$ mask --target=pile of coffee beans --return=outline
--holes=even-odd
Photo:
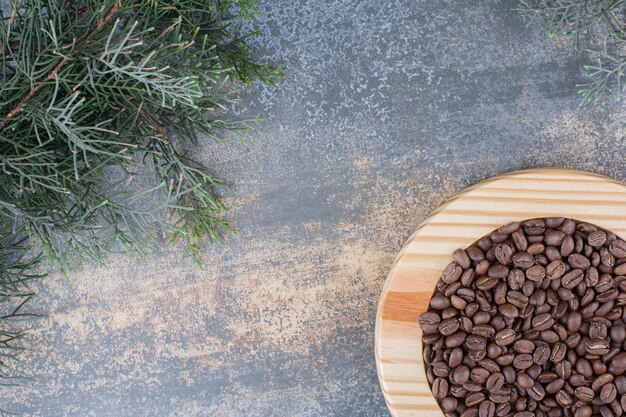
[[[447,417],[530,417],[534,416],[615,417],[626,415],[626,255],[626,242],[610,232],[591,224],[563,218],[545,218],[512,223],[498,229],[466,249],[455,250],[452,262],[444,269],[427,311],[418,318],[423,334],[423,354],[431,390]]]

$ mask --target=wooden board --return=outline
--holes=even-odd
[[[510,173],[487,180],[467,189],[445,203],[421,224],[401,250],[387,278],[378,306],[375,335],[375,350],[378,375],[387,404],[393,417],[432,416],[443,416],[429,389],[422,358],[421,331],[418,324],[418,316],[425,311],[442,270],[452,259],[453,250],[464,248],[495,229],[509,222],[538,217],[561,216],[589,222],[614,232],[622,237],[626,236],[626,185],[603,176],[567,169],[534,169]]]

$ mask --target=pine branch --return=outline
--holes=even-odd
[[[548,23],[550,36],[560,35],[574,38],[574,46],[577,50],[582,43],[588,46],[584,50],[594,62],[583,67],[586,82],[577,84],[581,98],[580,104],[596,103],[605,104],[609,101],[619,102],[626,89],[622,79],[626,70],[626,47],[624,36],[626,32],[626,24],[617,19],[616,15],[623,16],[626,12],[626,0],[520,0],[520,7],[516,10],[526,17],[529,22],[538,17],[545,17]]]
[[[17,115],[22,112],[24,105],[48,82],[56,78],[63,67],[65,67],[70,61],[69,57],[64,57],[54,68],[54,69],[47,74],[43,80],[32,87],[28,93],[14,108],[10,110],[0,123],[0,130],[8,123],[9,119],[13,118]],[[96,24],[96,27],[91,34],[92,35],[100,31],[105,25],[115,14],[121,5],[120,0],[117,0],[106,15]],[[14,13],[12,13],[11,20],[14,21]]]

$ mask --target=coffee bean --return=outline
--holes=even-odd
[[[614,274],[619,275],[626,275],[626,263],[624,263],[620,265],[614,268]]]
[[[471,265],[471,260],[466,251],[462,249],[458,249],[454,251],[453,256],[454,261],[463,269],[468,269]]]
[[[574,417],[590,417],[593,415],[593,411],[591,407],[587,406],[582,406],[578,408],[577,408],[575,412],[574,413]]]
[[[515,318],[519,316],[519,312],[518,308],[511,304],[506,303],[499,306],[498,310],[502,316],[510,318]]]
[[[555,343],[552,347],[551,351],[550,360],[554,363],[558,363],[562,361],[565,357],[566,356],[567,348],[565,344],[561,342],[557,343]]]
[[[456,398],[448,396],[441,400],[440,404],[443,410],[443,411],[450,412],[454,411],[457,408],[458,402]]]
[[[485,399],[485,395],[481,392],[477,392],[469,395],[465,398],[465,402],[466,406],[470,407],[474,407],[480,405]]]
[[[514,417],[535,417],[535,414],[529,411],[521,411],[514,414]]]
[[[479,417],[494,417],[495,413],[496,406],[495,405],[492,401],[488,400],[486,400],[481,403],[479,407]]]
[[[459,323],[458,319],[454,318],[450,318],[445,320],[442,320],[439,326],[439,331],[442,335],[447,336],[448,336],[456,332],[459,328]]]
[[[561,260],[553,260],[546,268],[546,275],[549,279],[554,280],[561,278],[567,270],[567,265]]]
[[[572,368],[571,363],[568,361],[562,361],[558,363],[557,362],[555,369],[555,370],[557,374],[560,378],[567,379],[571,376]]]
[[[494,391],[498,390],[503,387],[503,386],[505,382],[503,374],[499,373],[495,373],[490,375],[486,382],[486,388],[490,391]]]
[[[486,381],[490,374],[489,371],[484,368],[480,367],[477,367],[472,369],[470,375],[470,379],[475,383],[481,385],[486,383]]]
[[[445,398],[448,394],[449,386],[447,380],[443,378],[436,378],[433,383],[431,389],[433,394],[435,398],[440,399],[441,399]]]
[[[574,269],[563,276],[562,281],[562,286],[568,289],[572,289],[582,282],[584,278],[584,274],[582,270],[578,269]]]
[[[561,378],[557,378],[547,384],[545,388],[546,393],[551,394],[555,394],[561,390],[565,385],[565,380]]]
[[[537,282],[542,280],[546,275],[546,270],[543,266],[539,265],[534,265],[532,266],[526,270],[526,278],[530,280],[530,281]]]
[[[460,365],[452,370],[449,377],[450,381],[457,385],[462,385],[466,383],[469,379],[470,375],[470,371],[468,367],[464,365]]]
[[[615,399],[617,395],[617,391],[616,387],[612,383],[608,383],[602,387],[599,397],[602,402],[606,404],[610,403],[615,400]]]
[[[593,247],[601,247],[606,242],[607,238],[607,236],[605,232],[600,230],[597,230],[590,233],[587,238],[588,243]]]
[[[485,349],[487,345],[487,341],[485,337],[474,334],[472,334],[467,337],[465,341],[465,345],[468,349],[478,351]]]
[[[517,230],[511,234],[511,239],[513,242],[516,248],[519,252],[525,252],[528,246],[528,241],[522,229]]]
[[[536,342],[536,348],[533,354],[533,362],[538,365],[544,365],[549,360],[550,356],[550,348],[548,344],[544,342]]]
[[[618,240],[613,241],[609,246],[609,250],[610,252],[614,257],[619,259],[626,258],[626,242],[618,239]]]
[[[503,265],[509,265],[512,261],[512,257],[515,252],[512,246],[507,243],[501,243],[496,246],[494,252],[497,261]]]
[[[433,309],[438,310],[443,310],[446,308],[450,307],[451,304],[449,298],[447,298],[441,294],[437,294],[432,297],[430,301],[430,305]]]
[[[536,316],[532,319],[532,324],[534,330],[540,331],[548,329],[552,327],[554,323],[554,319],[551,314],[547,313],[543,313]]]
[[[536,382],[535,382],[531,388],[527,390],[527,395],[536,401],[542,401],[545,396],[545,391],[543,387],[540,383]]]
[[[507,277],[509,273],[509,269],[506,265],[497,264],[488,268],[488,273],[489,277],[500,279]]]
[[[566,408],[570,407],[573,403],[573,399],[571,395],[565,391],[561,390],[556,393],[555,398],[556,402],[561,406],[565,408]]]
[[[532,255],[536,255],[541,254],[545,251],[545,246],[541,243],[533,243],[528,247],[527,252]]]
[[[439,331],[439,325],[441,321],[441,317],[437,314],[433,312],[425,312],[420,315],[419,319],[419,323],[420,327],[424,333],[435,333]]]
[[[446,267],[442,272],[441,279],[444,283],[448,284],[452,283],[456,281],[460,278],[463,271],[461,267],[455,263],[449,263]]]
[[[593,390],[591,388],[587,387],[579,387],[575,389],[574,394],[577,399],[583,402],[584,402],[588,403],[592,401],[595,395]]]
[[[621,352],[616,355],[610,360],[609,368],[611,373],[616,374],[622,374],[626,372],[626,352]]]
[[[594,355],[603,355],[609,352],[609,343],[603,339],[597,338],[589,340],[585,343],[585,347],[587,352]]]
[[[506,300],[512,305],[518,308],[523,308],[528,304],[529,300],[529,298],[521,292],[512,290],[508,291],[508,292],[506,296]]]
[[[516,356],[513,362],[513,366],[518,369],[522,370],[527,369],[531,367],[533,363],[533,359],[531,355],[529,354],[521,354],[517,356]]]
[[[514,343],[516,334],[514,330],[510,329],[505,329],[498,332],[495,336],[495,340],[497,345],[502,346],[507,346],[513,343]]]
[[[533,342],[528,340],[522,339],[515,341],[513,348],[515,352],[520,353],[533,353],[535,349],[535,346]]]
[[[586,269],[590,267],[590,262],[588,258],[583,255],[579,253],[575,253],[568,256],[568,263],[572,268],[577,269]]]
[[[612,267],[615,265],[615,259],[614,255],[610,252],[609,248],[604,247],[600,249],[600,257],[601,263],[603,266]]]

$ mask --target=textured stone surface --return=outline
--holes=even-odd
[[[224,246],[207,246],[205,271],[179,259],[178,251],[165,252],[131,265],[122,256],[110,256],[108,269],[88,267],[66,280],[58,276],[41,285],[40,310],[50,315],[29,339],[32,347],[24,365],[40,378],[29,388],[3,389],[3,404],[36,416],[199,416],[237,417],[388,416],[378,385],[373,354],[373,330],[377,300],[386,274],[402,243],[427,214],[450,195],[482,179],[511,170],[542,165],[585,169],[625,180],[625,106],[579,109],[575,87],[584,58],[563,42],[549,40],[540,24],[527,28],[513,11],[514,1],[462,2],[345,0],[269,1],[262,6],[264,36],[255,41],[259,56],[287,69],[288,80],[275,89],[255,86],[244,94],[248,104],[237,109],[243,115],[263,114],[267,122],[251,136],[249,148],[206,143],[202,157],[234,186],[226,196],[239,234],[228,238]]]

